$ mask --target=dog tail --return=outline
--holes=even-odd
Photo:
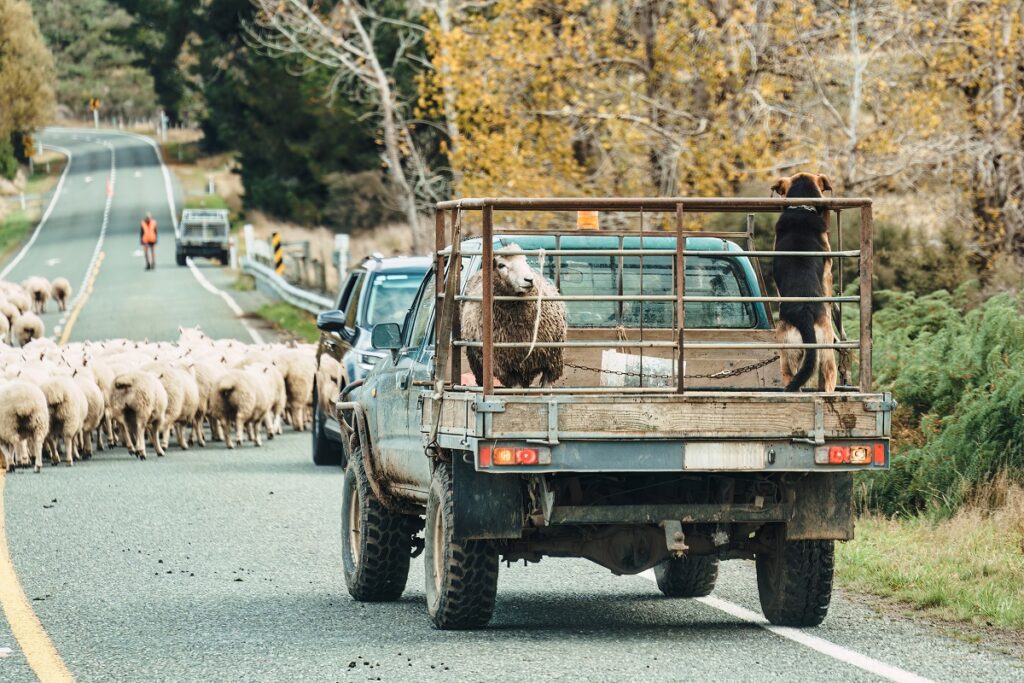
[[[786,391],[798,391],[811,377],[815,369],[817,358],[817,349],[809,348],[804,350],[803,362],[799,370],[786,387]],[[799,315],[793,316],[792,324],[799,331],[803,343],[808,344],[817,343],[813,317],[811,310],[801,310]]]

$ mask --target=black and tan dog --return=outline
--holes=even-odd
[[[832,258],[820,256],[778,256],[774,258],[773,273],[780,295],[786,297],[832,297]],[[775,251],[831,251],[828,235],[828,225],[822,209],[807,205],[786,207],[776,223]],[[835,343],[830,304],[821,302],[785,302],[780,304],[780,318],[776,329],[780,343]],[[787,391],[797,391],[810,380],[817,368],[819,376],[819,391],[835,391],[837,380],[837,367],[834,349],[784,349],[780,351],[782,380]],[[773,192],[790,199],[822,197],[822,192],[833,190],[827,176],[808,173],[799,173],[788,178],[779,179],[771,188]]]

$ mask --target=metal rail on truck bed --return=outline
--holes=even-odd
[[[436,287],[438,306],[433,390],[425,396],[422,424],[426,445],[475,453],[477,470],[492,468],[491,451],[521,446],[537,453],[538,462],[502,467],[501,472],[537,473],[623,471],[844,471],[887,466],[892,398],[871,391],[871,276],[872,212],[870,199],[749,199],[699,198],[513,199],[489,198],[439,202],[436,217]],[[645,329],[643,322],[628,329],[571,329],[565,341],[534,344],[536,348],[555,347],[587,357],[590,363],[566,361],[568,381],[549,387],[499,387],[493,375],[495,351],[518,344],[493,342],[494,303],[519,298],[495,295],[488,285],[476,298],[458,293],[464,260],[475,258],[485,284],[491,281],[496,238],[514,233],[525,244],[532,232],[514,224],[497,227],[494,212],[546,212],[567,210],[617,212],[639,216],[639,229],[612,231],[542,227],[534,233],[554,238],[554,249],[523,249],[524,254],[554,259],[555,280],[559,279],[564,258],[613,258],[621,268],[628,258],[639,262],[640,294],[623,295],[622,274],[615,294],[562,294],[544,299],[571,302],[610,301],[673,305],[671,329]],[[685,326],[687,304],[737,303],[764,306],[771,321],[770,305],[790,301],[822,301],[840,315],[842,304],[859,304],[859,338],[827,344],[782,343],[768,325],[756,330],[695,329]],[[788,206],[809,204],[823,209],[827,221],[833,213],[842,247],[842,209],[859,210],[860,249],[817,252],[780,252],[753,249],[753,215],[748,213],[744,231],[684,230],[686,213],[780,211]],[[858,294],[815,297],[769,296],[757,260],[781,255],[859,260]],[[791,348],[825,348],[858,353],[858,378],[832,392],[781,392],[776,358],[767,353]],[[686,294],[687,257],[746,259],[756,268],[759,296],[698,296]],[[622,349],[640,353],[639,386],[606,386],[608,372],[595,357],[603,349]],[[672,294],[644,294],[644,262],[671,259]],[[481,301],[483,339],[460,339],[459,309],[463,301]],[[461,354],[471,347],[482,350],[482,387],[464,382]],[[618,248],[562,248],[563,241],[583,236],[615,237]],[[644,376],[644,353],[668,363],[672,370],[657,381]],[[857,463],[829,462],[829,448],[846,446],[862,449]],[[480,211],[479,242],[463,243],[468,211]],[[650,230],[644,223],[645,213],[672,215],[670,230]],[[723,240],[721,249],[692,249],[689,240],[712,236]],[[674,236],[674,248],[644,248],[645,241]],[[746,244],[744,249],[725,241],[731,237]],[[842,267],[836,281],[842,293]],[[691,374],[691,368],[709,370],[702,374]],[[584,382],[597,375],[601,383]]]

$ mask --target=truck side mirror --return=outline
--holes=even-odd
[[[386,350],[390,350],[393,359],[397,358],[398,352],[402,345],[401,334],[401,329],[397,323],[382,323],[374,326],[371,335],[371,344],[375,349]]]
[[[323,331],[340,333],[345,329],[346,321],[346,316],[344,312],[339,310],[331,310],[322,312],[318,314],[316,323],[318,328]]]

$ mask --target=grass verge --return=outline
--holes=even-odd
[[[947,520],[935,521],[922,517],[903,519],[863,518],[858,522],[856,540],[837,546],[836,577],[842,587],[891,599],[918,610],[924,618],[1001,632],[1016,641],[1024,637],[1024,492],[1016,488],[1014,493],[1003,507],[991,513],[971,506]]]
[[[285,302],[276,302],[263,305],[257,312],[257,314],[278,328],[291,333],[303,341],[308,342],[316,342],[319,338],[319,331],[316,325],[314,316]]]
[[[0,263],[4,262],[13,250],[24,241],[35,225],[35,221],[28,211],[18,210],[13,211],[0,220]]]

